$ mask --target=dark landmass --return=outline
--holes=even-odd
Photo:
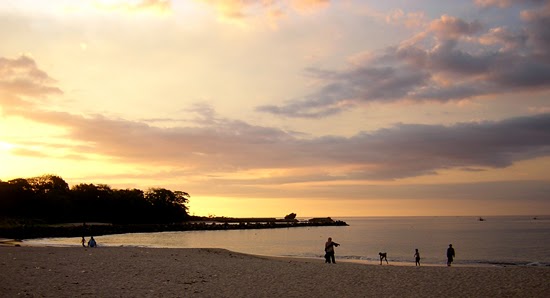
[[[58,237],[85,237],[112,234],[153,232],[205,230],[254,229],[322,226],[346,226],[346,222],[333,220],[329,217],[323,218],[313,218],[306,221],[297,221],[295,213],[287,214],[284,219],[266,218],[199,217],[189,215],[187,205],[190,195],[183,191],[174,191],[162,188],[151,188],[145,191],[138,189],[114,189],[104,184],[90,184],[82,183],[69,187],[68,183],[59,176],[49,174],[37,177],[12,179],[8,181],[0,181],[0,238],[19,239]]]
[[[27,224],[8,226],[0,226],[0,238],[17,239],[31,239],[36,238],[98,236],[102,235],[132,233],[145,233],[175,231],[216,230],[259,229],[290,228],[326,226],[348,226],[346,222],[338,220],[335,221],[330,218],[314,218],[306,221],[290,220],[270,218],[232,218],[220,217],[216,218],[200,217],[192,217],[190,221],[180,223],[164,224],[114,224],[98,223],[76,224]]]

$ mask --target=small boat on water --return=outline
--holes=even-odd
[[[485,219],[481,217],[480,216],[478,220],[481,221],[485,221]]]

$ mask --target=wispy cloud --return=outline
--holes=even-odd
[[[546,33],[550,19],[550,4],[546,4],[537,9],[522,11],[523,27],[510,29],[505,27],[485,28],[479,20],[468,21],[455,17],[444,15],[425,26],[424,30],[399,44],[377,52],[372,52],[362,55],[369,58],[363,60],[355,59],[353,64],[348,69],[338,70],[330,70],[311,67],[306,72],[314,78],[324,83],[322,88],[302,98],[291,99],[281,105],[266,105],[258,107],[258,111],[289,117],[314,118],[326,117],[369,102],[390,102],[402,100],[415,101],[436,101],[443,102],[466,99],[478,96],[527,91],[548,90],[550,85],[550,39]]]
[[[0,104],[4,110],[8,110],[14,107],[25,107],[44,100],[46,95],[55,94],[61,94],[62,92],[59,88],[55,87],[55,81],[47,73],[40,69],[32,58],[28,56],[21,56],[17,58],[8,58],[0,57]]]
[[[363,132],[351,137],[326,136],[309,139],[301,139],[280,129],[250,125],[241,121],[218,119],[210,124],[198,127],[159,128],[136,122],[106,118],[101,116],[85,117],[63,113],[32,112],[21,115],[36,121],[64,127],[69,131],[68,138],[89,145],[87,152],[81,147],[81,153],[104,155],[115,160],[140,164],[162,165],[193,169],[197,174],[211,172],[229,173],[250,170],[273,169],[296,169],[305,168],[348,169],[336,176],[329,174],[333,171],[306,173],[296,177],[286,176],[284,183],[323,180],[385,180],[433,174],[442,169],[473,167],[501,168],[509,166],[516,162],[550,155],[550,113],[510,119],[497,122],[482,122],[462,123],[450,126],[401,124],[371,132]]]
[[[303,138],[299,135],[278,128],[254,125],[249,123],[220,116],[211,106],[204,104],[195,105],[185,111],[186,118],[193,121],[193,125],[168,128],[156,127],[143,122],[109,118],[101,115],[78,115],[65,112],[54,112],[43,109],[40,104],[32,101],[20,101],[18,106],[13,106],[6,112],[37,122],[61,127],[68,133],[61,137],[86,146],[80,146],[75,154],[94,154],[129,163],[169,166],[190,170],[199,173],[231,173],[251,170],[274,169],[285,169],[301,173],[284,177],[285,182],[335,180],[378,180],[404,178],[436,173],[440,169],[487,167],[491,168],[507,167],[515,162],[550,155],[550,114],[541,114],[492,122],[475,122],[459,123],[451,126],[431,125],[399,124],[370,132],[361,132],[351,137],[327,136]],[[39,70],[32,59],[25,57],[18,60],[2,58],[3,64],[25,68],[17,78],[30,81],[34,83],[26,85],[29,90],[36,89],[34,79],[51,81],[47,74]],[[41,97],[27,90],[13,89],[10,94],[16,97],[22,94]],[[49,86],[44,93],[60,92],[57,88]],[[64,149],[75,151],[73,144]],[[3,73],[9,73],[8,67],[4,67]],[[318,171],[319,167],[332,170]],[[19,153],[29,154],[28,150]]]
[[[401,9],[397,9],[392,11],[385,16],[385,20],[388,24],[401,25],[410,28],[418,28],[424,26],[426,22],[426,15],[422,12],[405,12]]]
[[[513,4],[521,4],[538,3],[542,3],[546,0],[474,0],[474,3],[479,6],[484,7],[497,7],[504,8],[508,7]]]
[[[263,19],[275,29],[277,26],[277,22],[291,13],[299,13],[301,14],[314,12],[329,5],[331,0],[243,0],[194,0],[205,3],[212,6],[218,13],[221,19],[242,24],[254,19]]]
[[[107,2],[99,0],[95,0],[93,3],[95,7],[104,10],[114,11],[137,12],[142,12],[147,11],[158,12],[162,13],[167,12],[171,10],[171,0],[150,0],[128,1],[125,0],[121,1],[111,1]]]

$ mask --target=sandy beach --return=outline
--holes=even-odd
[[[340,262],[336,264],[326,264],[321,260],[279,258],[247,255],[220,249],[169,249],[114,247],[86,248],[78,247],[5,247],[0,247],[0,296],[5,297],[75,297],[82,296],[107,297],[340,297],[546,297],[550,291],[550,268],[530,267],[463,267],[427,266],[423,267],[374,265]]]

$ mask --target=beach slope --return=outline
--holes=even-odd
[[[351,263],[324,264],[322,260],[311,260],[252,256],[219,249],[171,249],[116,247],[84,248],[80,247],[0,247],[0,296],[5,297],[25,296],[32,297],[78,297],[83,296],[106,297],[337,297],[529,297],[546,297],[550,291],[550,268],[526,267],[445,267],[382,266]]]

